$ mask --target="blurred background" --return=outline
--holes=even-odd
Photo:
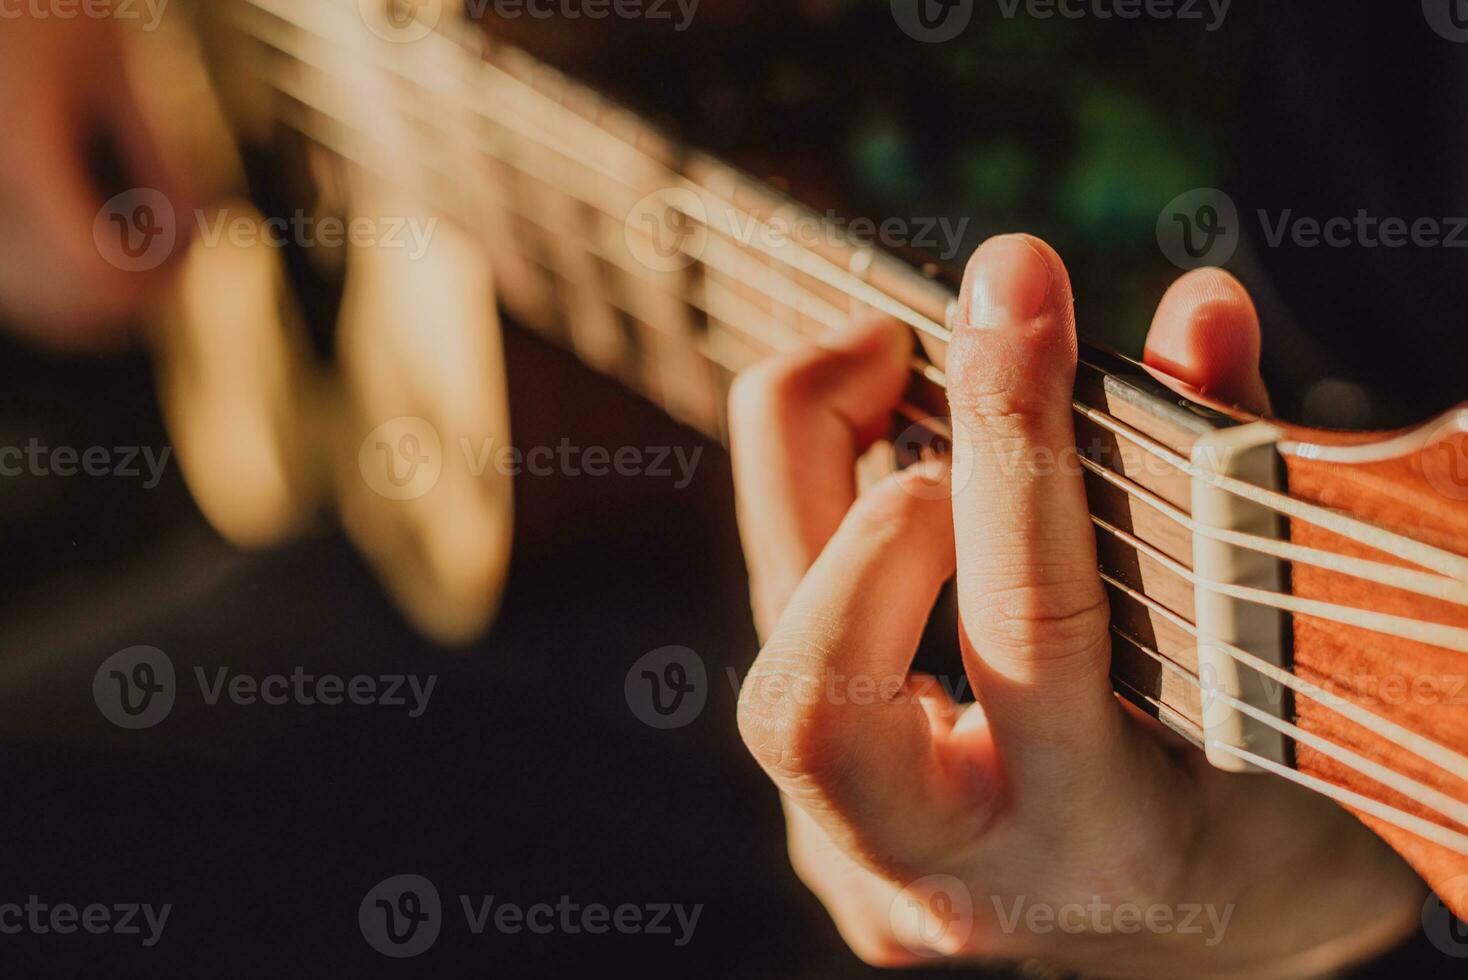
[[[513,546],[493,627],[447,645],[423,638],[421,597],[405,594],[383,561],[440,571],[495,521],[470,505],[441,512],[438,535],[458,542],[435,558],[389,542],[372,508],[346,513],[350,536],[320,512],[274,523],[266,547],[238,548],[196,503],[178,458],[162,456],[205,411],[209,391],[171,385],[155,342],[105,353],[59,352],[10,338],[0,344],[0,447],[106,448],[110,474],[64,476],[30,466],[0,479],[0,763],[9,845],[0,851],[0,900],[173,905],[157,946],[110,935],[0,937],[0,962],[11,976],[577,975],[849,977],[867,975],[788,867],[777,800],[735,733],[736,684],[756,652],[723,449],[506,318],[503,332],[508,414],[516,446],[655,447],[696,462],[687,478],[557,472],[513,476]],[[701,0],[684,31],[673,20],[503,17],[487,9],[482,26],[653,117],[670,131],[841,217],[969,218],[942,261],[956,266],[990,233],[1024,228],[1052,241],[1069,262],[1084,334],[1135,356],[1159,296],[1179,271],[1158,246],[1157,217],[1170,201],[1197,188],[1223,189],[1244,219],[1230,266],[1256,295],[1266,332],[1265,372],[1285,418],[1318,425],[1386,427],[1423,420],[1464,398],[1463,253],[1448,249],[1270,247],[1252,213],[1468,215],[1463,86],[1468,49],[1426,29],[1418,5],[1234,4],[1215,31],[1196,21],[1004,17],[998,5],[977,3],[962,38],[929,44],[901,31],[886,0]],[[402,873],[427,877],[455,912],[460,894],[509,901],[702,906],[691,941],[646,934],[483,934],[447,927],[426,956],[392,962],[363,942],[358,906],[377,882]],[[417,717],[389,705],[209,704],[193,678],[241,674],[435,677],[431,698]],[[178,700],[158,724],[128,731],[100,712],[93,682],[107,657],[140,645],[164,651],[178,676]],[[340,281],[287,247],[282,280],[293,288],[304,346],[286,352],[324,374],[343,361]],[[666,729],[635,694],[639,658],[670,645],[689,649],[704,669],[702,707]],[[284,214],[293,192],[269,144],[255,144],[242,162],[257,208]],[[1361,974],[1462,975],[1453,962],[1421,942]],[[331,428],[330,412],[304,398],[283,430]],[[493,560],[473,581],[499,585]],[[954,672],[941,649],[927,666]]]

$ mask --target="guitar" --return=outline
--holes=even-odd
[[[435,214],[445,229],[424,262],[357,245],[341,281],[336,373],[308,365],[311,340],[274,250],[195,245],[158,335],[159,372],[182,467],[206,514],[236,542],[265,545],[297,532],[312,509],[331,500],[412,620],[446,641],[473,635],[489,622],[503,577],[511,518],[508,479],[442,476],[418,494],[400,461],[431,463],[439,434],[507,439],[496,310],[571,351],[593,370],[619,379],[695,430],[722,440],[730,380],[753,361],[876,310],[911,327],[920,345],[891,444],[863,464],[872,471],[940,450],[949,437],[943,374],[954,290],[940,268],[914,265],[827,230],[816,213],[718,160],[680,145],[628,111],[430,4],[381,8],[372,0],[217,0],[194,9],[194,36],[154,43],[171,72],[207,72],[217,99],[188,109],[178,152],[214,178],[209,192],[305,198],[317,212],[375,217]],[[1455,914],[1468,916],[1468,407],[1404,432],[1335,434],[1247,416],[1114,353],[1083,347],[1074,401],[1076,429],[1111,612],[1116,693],[1196,744],[1216,767],[1289,780],[1347,806],[1413,864]],[[238,300],[219,312],[209,285],[226,282]]]

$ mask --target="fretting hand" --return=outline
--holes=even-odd
[[[934,474],[907,470],[857,495],[852,469],[858,454],[882,434],[904,387],[912,345],[906,329],[883,321],[855,327],[827,344],[780,356],[741,378],[731,399],[732,439],[741,528],[763,648],[745,683],[738,716],[745,743],[781,791],[795,871],[825,904],[850,947],[869,963],[900,966],[929,959],[1040,959],[1086,972],[1145,976],[1310,975],[1357,961],[1407,935],[1421,908],[1423,888],[1403,862],[1343,809],[1279,780],[1217,772],[1197,752],[1171,744],[1124,709],[1109,687],[1108,614],[1079,467],[1062,465],[1074,448],[1071,402],[1077,350],[1069,276],[1056,252],[1036,238],[1006,235],[986,242],[969,263],[946,370],[956,437],[952,470],[966,475],[948,500],[929,492]],[[1258,371],[1259,325],[1246,291],[1221,270],[1199,270],[1180,279],[1161,301],[1147,344],[1147,361],[1197,388],[1260,410],[1267,407]],[[961,709],[931,680],[907,672],[939,588],[956,573],[963,661],[978,703]]]

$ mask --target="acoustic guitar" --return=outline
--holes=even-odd
[[[148,58],[177,92],[212,91],[213,98],[159,108],[207,195],[254,193],[265,214],[289,200],[307,201],[315,214],[435,216],[443,222],[430,257],[355,246],[342,277],[335,368],[302,367],[312,342],[276,251],[195,242],[158,339],[159,375],[181,463],[206,515],[240,544],[269,544],[299,530],[304,512],[331,500],[412,619],[446,641],[473,635],[489,621],[502,582],[510,525],[509,480],[447,474],[421,493],[370,474],[377,453],[431,462],[430,441],[468,435],[508,440],[496,308],[640,393],[695,430],[721,440],[730,380],[757,359],[876,310],[909,326],[920,342],[902,412],[873,467],[942,452],[949,433],[943,375],[954,290],[939,269],[904,262],[860,241],[800,231],[824,226],[816,213],[716,159],[681,145],[628,111],[432,3],[393,5],[371,0],[212,0],[193,9],[191,35],[152,39]],[[1468,409],[1458,408],[1407,432],[1351,434],[1307,430],[1214,404],[1127,358],[1085,346],[1074,396],[1076,430],[1112,618],[1116,693],[1196,744],[1216,767],[1290,781],[1340,802],[1394,846],[1458,916],[1468,916]]]

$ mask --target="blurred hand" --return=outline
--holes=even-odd
[[[970,474],[949,499],[932,499],[933,473],[901,472],[857,497],[853,469],[857,455],[882,434],[907,378],[911,336],[895,323],[868,322],[823,345],[775,358],[739,380],[730,402],[740,522],[763,649],[744,684],[739,719],[743,740],[783,794],[793,867],[826,906],[852,950],[873,965],[905,965],[931,957],[1045,960],[1074,970],[1138,976],[1309,975],[1358,960],[1407,935],[1420,912],[1423,888],[1403,862],[1344,810],[1279,779],[1223,773],[1121,707],[1109,683],[1108,614],[1079,467],[1022,465],[1075,453],[1071,404],[1077,349],[1069,274],[1051,247],[1025,235],[987,241],[970,262],[946,369],[956,437],[953,471]],[[1263,412],[1268,406],[1258,371],[1259,325],[1246,291],[1222,270],[1199,270],[1182,277],[1161,301],[1147,344],[1148,362],[1213,395]],[[937,592],[957,573],[960,645],[977,703],[961,710],[933,680],[908,671]],[[1146,914],[1144,923],[1116,918],[1124,906]]]
[[[109,260],[94,240],[94,226],[107,198],[123,190],[146,187],[174,200],[174,182],[165,171],[154,138],[146,126],[125,73],[119,35],[112,21],[85,17],[39,19],[27,14],[0,22],[0,202],[0,315],[6,323],[49,345],[73,348],[115,344],[123,338],[123,327],[137,314],[171,264],[160,259],[156,267],[132,272]],[[122,171],[120,188],[98,188],[91,165],[97,146],[114,146]]]

